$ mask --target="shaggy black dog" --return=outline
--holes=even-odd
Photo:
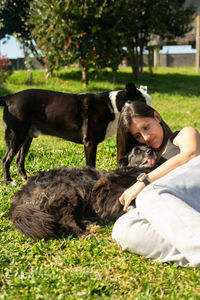
[[[81,168],[63,168],[53,169],[47,172],[39,172],[36,176],[32,176],[24,186],[16,194],[10,210],[10,218],[17,229],[22,233],[32,238],[49,238],[62,235],[72,235],[77,236],[83,233],[86,229],[87,220],[94,221],[101,221],[105,224],[115,220],[124,213],[123,208],[119,201],[119,198],[123,191],[135,182],[138,175],[143,171],[149,171],[156,161],[156,156],[153,150],[145,146],[136,146],[132,151],[128,158],[129,166],[119,168],[111,172],[100,171],[90,167]]]

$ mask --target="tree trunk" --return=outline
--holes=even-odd
[[[82,78],[84,87],[88,86],[88,80],[89,82],[88,77],[88,69],[86,67],[82,67],[81,69],[82,73]]]
[[[117,70],[116,69],[112,69],[113,81],[114,84],[116,81],[116,76]]]
[[[45,71],[46,77],[47,79],[52,77],[52,75],[54,68],[52,64],[52,62],[51,64],[48,60],[46,61],[45,62]]]
[[[28,70],[28,75],[27,84],[32,84],[32,78],[33,80],[32,74],[32,70]]]
[[[142,46],[140,46],[139,57],[139,69],[140,79],[142,79],[143,71],[143,53],[144,47]]]
[[[129,48],[129,56],[132,69],[133,74],[135,79],[137,80],[141,80],[142,76],[143,68],[143,52],[142,54],[143,49],[142,49],[138,52],[137,46],[133,46],[131,50]]]
[[[45,65],[45,71],[46,77],[47,79],[52,77],[53,69],[53,68],[47,65]]]
[[[32,84],[32,70],[33,68],[32,59],[29,55],[26,47],[24,45],[23,49],[25,61],[24,61],[26,69],[27,69],[28,75],[27,83],[30,84]]]
[[[150,75],[153,75],[153,52],[152,48],[147,49],[149,50],[148,58],[148,62],[149,70]]]

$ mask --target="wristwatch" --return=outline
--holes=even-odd
[[[147,178],[148,175],[146,173],[142,173],[138,175],[137,180],[137,181],[142,182],[147,186],[149,184],[150,184],[149,180]]]

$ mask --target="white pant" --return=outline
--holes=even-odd
[[[136,208],[127,212],[116,221],[113,228],[112,237],[121,247],[135,253],[160,262],[172,261],[177,263],[181,266],[187,266],[200,267],[200,155],[186,164],[179,167],[169,173],[165,176],[146,187],[138,196],[136,200]]]

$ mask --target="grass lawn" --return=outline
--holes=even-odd
[[[111,239],[112,223],[108,226],[95,229],[91,235],[79,238],[70,237],[45,241],[34,241],[18,233],[12,226],[8,219],[8,211],[15,191],[19,189],[23,183],[18,176],[14,161],[11,167],[11,174],[16,182],[15,186],[6,186],[3,182],[2,172],[0,169],[0,184],[1,188],[0,199],[0,299],[89,299],[200,299],[200,270],[193,268],[182,268],[174,264],[161,264],[121,250]],[[174,131],[190,124],[200,131],[200,74],[195,72],[194,68],[156,68],[152,78],[146,69],[141,84],[148,86],[148,91],[153,99],[152,104]],[[81,83],[81,74],[79,70],[68,69],[55,73],[51,79],[46,80],[43,71],[34,71],[32,85],[27,84],[28,74],[24,71],[14,72],[4,85],[0,87],[0,95],[18,91],[28,88],[39,88],[70,92],[91,92],[124,89],[125,83],[133,81],[132,74],[129,68],[122,68],[117,73],[115,82],[113,82],[112,73],[108,70],[95,78],[91,75],[90,87],[84,88]],[[46,170],[58,166],[84,166],[85,162],[83,146],[75,144],[53,137],[46,137],[42,136],[34,140],[26,160],[26,169],[29,176],[39,170]],[[98,145],[97,168],[102,169],[111,169],[116,167],[116,143],[115,136]],[[0,159],[6,151],[3,134],[3,126],[0,124]],[[2,120],[2,109],[0,109],[0,117]],[[140,86],[140,82],[135,82],[136,86]]]

